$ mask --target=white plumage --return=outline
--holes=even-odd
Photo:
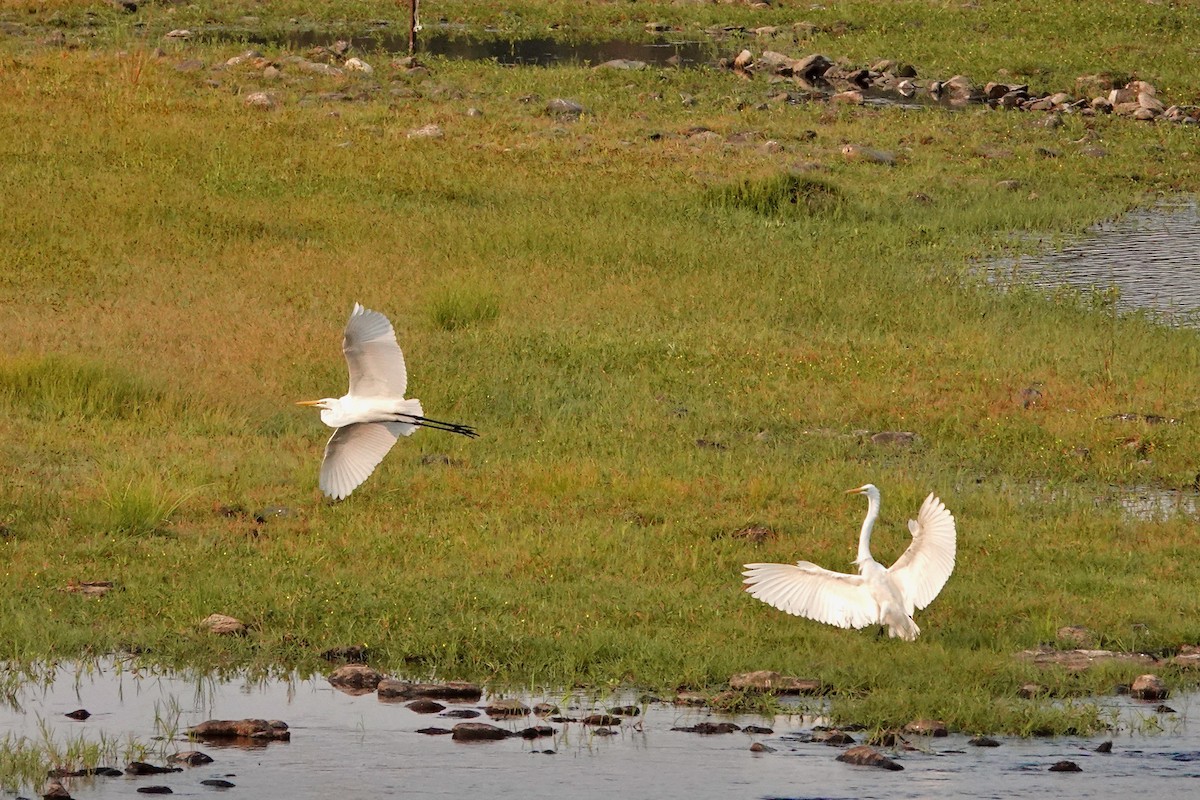
[[[349,392],[342,397],[298,402],[302,405],[320,408],[322,422],[336,429],[327,444],[320,472],[319,486],[324,493],[335,500],[344,499],[369,476],[400,437],[410,435],[419,427],[428,427],[473,437],[478,434],[470,426],[444,422],[424,417],[419,399],[404,399],[407,381],[406,365],[391,324],[385,315],[355,304],[344,333],[343,349],[349,372]]]
[[[867,484],[847,492],[865,494],[868,499],[868,512],[861,529],[856,564],[860,570],[857,575],[834,572],[805,561],[794,564],[747,564],[744,572],[746,589],[752,596],[790,614],[841,627],[859,629],[873,624],[886,625],[890,636],[913,641],[921,631],[912,618],[915,610],[928,606],[942,589],[954,569],[956,550],[956,530],[954,518],[941,501],[931,493],[922,504],[916,519],[908,522],[913,541],[903,555],[890,567],[886,569],[871,557],[869,548],[870,536],[880,509],[880,492],[873,484]]]

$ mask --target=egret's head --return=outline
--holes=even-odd
[[[868,496],[868,498],[873,498],[877,499],[880,497],[878,488],[872,484],[868,483],[856,488],[846,490],[846,494],[860,494]]]

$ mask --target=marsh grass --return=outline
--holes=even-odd
[[[15,793],[29,787],[41,789],[45,782],[48,771],[56,769],[71,771],[126,764],[132,761],[144,761],[157,750],[132,738],[124,739],[109,736],[101,731],[94,739],[83,733],[58,738],[44,719],[38,718],[39,733],[37,737],[17,736],[6,734],[0,741],[0,789]]]
[[[358,79],[284,76],[273,113],[247,110],[241,96],[265,85],[254,72],[175,70],[183,58],[222,63],[238,46],[174,42],[167,57],[131,56],[129,30],[108,28],[89,52],[5,39],[6,79],[0,86],[0,191],[17,202],[0,215],[0,234],[21,267],[0,277],[0,516],[5,579],[0,585],[0,646],[15,659],[144,648],[165,664],[326,667],[315,654],[350,641],[368,643],[383,669],[416,677],[460,677],[507,684],[719,687],[733,672],[767,668],[826,681],[834,718],[884,727],[931,715],[977,731],[1080,730],[1090,712],[1065,703],[1130,680],[1137,668],[1120,666],[1083,676],[1039,672],[1012,657],[1067,624],[1086,624],[1107,641],[1164,652],[1200,638],[1193,519],[1131,520],[1109,502],[1110,485],[1184,486],[1194,479],[1200,336],[1121,313],[1089,293],[988,287],[978,265],[1024,252],[1161,194],[1197,188],[1193,131],[1071,116],[1051,130],[1018,113],[763,105],[771,84],[713,71],[520,70],[430,59],[428,77],[383,70],[379,95]],[[940,598],[917,618],[924,634],[911,646],[797,620],[754,602],[739,589],[741,563],[804,558],[848,570],[863,509],[840,493],[869,479],[885,489],[876,556],[888,562],[904,549],[907,517],[936,489],[960,520],[959,566]],[[355,299],[388,314],[397,325],[414,394],[432,416],[474,424],[484,435],[472,442],[424,431],[400,443],[348,503],[330,504],[315,489],[327,429],[290,402],[338,393],[345,381],[340,332]],[[245,620],[250,636],[215,640],[196,625],[214,610]],[[574,122],[550,118],[533,98],[576,97],[593,112]],[[661,4],[589,4],[587,15],[686,14]],[[846,142],[904,154],[893,168],[842,158]],[[121,588],[96,601],[60,590],[70,581],[105,578]],[[921,437],[913,448],[875,446],[861,431],[913,430]],[[931,43],[955,72],[991,69],[994,53],[950,56]],[[1064,704],[1016,702],[1016,687],[1036,678]],[[1127,410],[1182,419],[1168,427],[1102,419]],[[841,3],[872,20],[932,6],[896,3],[876,11]],[[781,143],[779,153],[735,143],[746,130]],[[757,544],[731,535],[753,522],[778,534]],[[425,142],[405,133],[434,120],[447,135]],[[1075,143],[1099,136],[1110,156],[1086,158]],[[868,22],[837,41],[865,53]],[[746,10],[697,5],[693,22]],[[363,91],[368,99],[329,105],[322,93]],[[700,123],[723,138],[698,144],[683,134]],[[1025,409],[1019,393],[1036,380],[1044,402]],[[193,7],[177,7],[170,26],[187,25]],[[258,510],[277,505],[295,513],[256,519]],[[1077,49],[1046,80],[1083,60]],[[216,20],[236,6],[211,4]]]

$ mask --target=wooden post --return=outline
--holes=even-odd
[[[417,8],[419,0],[410,0],[410,14],[409,43],[408,52],[410,56],[414,54],[415,50],[416,38],[417,14]]]

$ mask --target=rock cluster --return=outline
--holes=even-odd
[[[945,80],[922,80],[911,65],[885,59],[867,68],[817,54],[796,58],[767,49],[756,55],[746,48],[731,58],[720,59],[718,66],[746,73],[766,73],[775,81],[791,85],[788,99],[793,101],[827,99],[840,103],[862,105],[871,97],[898,102],[918,99],[953,106],[980,104],[1006,109],[1079,114],[1085,116],[1110,113],[1146,121],[1162,120],[1190,124],[1200,124],[1200,106],[1169,104],[1160,99],[1156,87],[1146,81],[1134,80],[1120,85],[1112,76],[1098,75],[1080,76],[1075,93],[1059,92],[1042,95],[1031,93],[1028,84],[989,82],[981,86],[960,74]]]

